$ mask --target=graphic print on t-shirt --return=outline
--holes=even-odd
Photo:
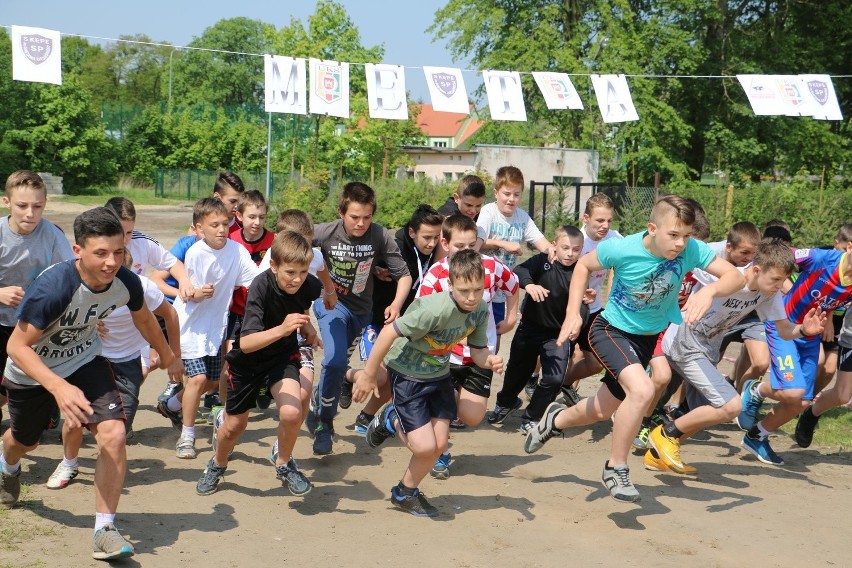
[[[633,288],[627,288],[622,280],[616,279],[609,299],[623,309],[630,312],[637,312],[641,310],[659,310],[663,299],[680,287],[684,273],[683,262],[679,256],[672,260],[668,260],[658,265],[651,273],[644,277],[639,285]]]
[[[372,243],[354,245],[342,243],[335,243],[329,248],[328,257],[329,273],[338,293],[343,296],[350,294],[360,294],[365,290],[372,268],[373,259],[375,252]]]

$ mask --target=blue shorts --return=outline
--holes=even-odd
[[[433,381],[420,381],[399,373],[389,368],[390,378],[392,386],[392,400],[399,419],[400,426],[404,432],[411,432],[431,422],[433,418],[452,420],[456,418],[457,412],[457,405],[455,397],[455,392],[449,377]]]
[[[803,400],[814,400],[814,387],[817,371],[820,348],[820,341],[819,337],[785,340],[780,337],[773,321],[765,323],[765,332],[770,354],[770,374],[771,386],[773,390],[781,390],[804,389]]]
[[[492,302],[491,307],[494,320],[496,326],[505,319],[505,314],[506,306],[505,302]]]
[[[218,354],[214,356],[205,356],[200,358],[188,359],[183,359],[184,368],[186,377],[191,377],[199,375],[206,375],[207,380],[214,381],[218,381],[221,373],[222,365],[222,357]]]

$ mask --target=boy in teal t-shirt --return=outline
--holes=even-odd
[[[597,394],[570,408],[555,402],[549,406],[537,427],[529,432],[525,445],[527,453],[535,452],[548,440],[565,428],[585,425],[610,418],[618,408],[617,417],[614,421],[611,453],[602,473],[602,482],[616,501],[640,502],[640,495],[630,480],[627,458],[634,435],[655,392],[654,385],[645,370],[649,363],[659,334],[670,322],[690,325],[702,317],[715,297],[730,295],[744,286],[744,279],[734,266],[715,255],[705,243],[690,238],[695,211],[692,205],[679,196],[667,196],[660,199],[653,208],[646,232],[632,235],[620,241],[611,240],[601,243],[595,251],[583,257],[577,264],[571,281],[566,317],[557,345],[569,339],[575,340],[581,328],[580,305],[591,272],[612,268],[615,274],[608,304],[595,319],[589,331],[589,343],[606,371]],[[677,299],[684,275],[695,268],[700,268],[720,279],[690,296],[680,314]]]
[[[391,502],[397,507],[418,516],[435,516],[439,511],[428,503],[418,487],[437,459],[447,449],[450,423],[457,411],[454,389],[450,377],[450,354],[454,345],[466,338],[474,362],[481,367],[502,372],[502,357],[491,355],[487,347],[486,327],[488,319],[488,305],[483,301],[484,287],[484,269],[480,255],[474,249],[457,252],[449,261],[450,291],[416,299],[403,316],[383,328],[378,336],[363,370],[356,373],[352,399],[359,403],[377,389],[376,377],[383,359],[392,385],[392,400],[380,409],[368,428],[366,435],[368,444],[374,448],[398,433],[413,454],[400,483],[391,489]]]

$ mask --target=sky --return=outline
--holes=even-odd
[[[240,0],[236,1],[208,0],[202,2],[185,0],[17,0],[0,0],[0,25],[19,25],[48,28],[64,33],[113,38],[120,35],[145,34],[157,41],[166,41],[174,45],[185,45],[219,20],[241,16],[262,21],[280,28],[289,25],[291,17],[306,22],[308,16],[315,11],[316,2],[307,0]],[[368,48],[383,43],[385,50],[384,63],[406,66],[406,85],[415,100],[429,101],[427,86],[421,69],[410,69],[426,65],[471,68],[467,61],[454,62],[444,40],[433,43],[431,34],[424,31],[433,23],[435,12],[446,4],[446,0],[337,0],[345,8],[361,35],[362,44]],[[476,73],[470,72],[464,74],[469,93],[479,84]]]

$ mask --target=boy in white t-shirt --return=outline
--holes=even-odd
[[[228,237],[229,216],[224,203],[212,197],[197,200],[193,209],[193,225],[201,239],[187,251],[185,265],[195,293],[186,301],[179,297],[175,299],[174,306],[180,322],[180,341],[185,370],[183,399],[173,396],[166,401],[158,403],[158,410],[173,421],[182,424],[180,437],[176,445],[176,456],[182,459],[194,459],[197,455],[195,448],[195,420],[202,394],[218,386],[218,378],[221,371],[220,349],[226,324],[229,306],[235,286],[248,286],[260,272],[247,250]]]

